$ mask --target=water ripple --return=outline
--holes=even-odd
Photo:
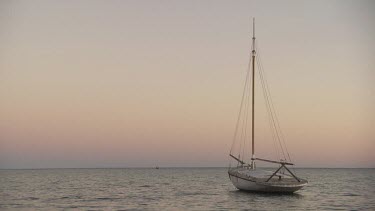
[[[62,169],[40,170],[0,170],[0,209],[54,210],[59,209],[98,210],[375,210],[375,184],[375,169],[296,169],[298,175],[309,180],[308,187],[294,194],[285,195],[279,194],[266,194],[245,192],[236,190],[227,178],[226,168],[165,168],[160,170],[150,169]]]

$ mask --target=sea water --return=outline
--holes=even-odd
[[[57,210],[62,209],[103,210],[375,210],[375,169],[295,169],[298,176],[306,179],[310,182],[305,188],[293,194],[264,194],[244,192],[236,189],[229,180],[226,168],[172,168],[148,169],[144,168],[130,169],[49,169],[27,170],[0,170],[0,209]]]

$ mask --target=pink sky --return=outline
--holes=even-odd
[[[0,168],[99,167],[202,166],[226,166],[242,91],[251,40],[251,17],[257,18],[257,37],[262,53],[262,59],[284,134],[286,135],[288,148],[296,164],[301,167],[375,167],[375,133],[373,127],[375,123],[375,85],[374,1],[235,1],[59,1],[0,1]],[[262,109],[259,109],[257,155],[269,156],[267,131],[262,123]]]

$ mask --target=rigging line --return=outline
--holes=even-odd
[[[276,141],[277,143],[276,137],[275,130],[273,125],[271,121],[271,111],[269,106],[267,93],[265,87],[264,81],[262,75],[262,74],[259,69],[259,73],[258,75],[260,79],[262,87],[263,95],[265,101],[267,113],[269,118],[268,117],[268,121],[270,129],[272,135],[272,139],[273,147],[277,156],[277,159],[275,160],[280,160],[281,156],[280,157],[280,152],[277,146]],[[260,68],[259,62],[257,57],[257,60],[258,68]],[[258,58],[260,56],[259,54]]]
[[[246,144],[247,128],[248,117],[249,103],[249,91],[250,83],[248,83],[245,92],[244,109],[242,112],[242,124],[240,125],[241,129],[240,142],[239,155],[242,159],[243,161],[246,157],[245,152],[246,148]],[[248,82],[250,79],[250,75],[249,73],[249,77]]]
[[[270,105],[269,98],[268,94],[265,92],[265,97],[267,109],[269,115],[270,121],[271,119],[272,125],[271,123],[273,130],[274,130],[278,141],[283,154],[283,157],[285,157],[285,154],[281,143],[280,140],[277,128],[276,127],[276,126],[273,113],[272,112]],[[263,75],[260,71],[260,75],[262,83],[262,85],[264,90],[264,92],[266,88],[265,88]]]
[[[272,136],[272,141],[274,149],[277,155],[277,159],[275,160],[279,160],[281,159],[281,155],[278,147],[277,146],[277,138],[275,133],[276,133],[270,117],[272,115],[270,110],[269,107],[268,103],[266,98],[268,97],[265,89],[264,84],[262,84],[263,91],[263,95],[265,100],[266,108],[268,116],[269,117],[268,120],[269,125]],[[262,83],[264,83],[262,80],[261,78]]]
[[[279,134],[280,132],[281,139],[289,160],[289,162],[292,162],[292,160],[286,144],[285,137],[282,131],[280,124],[275,107],[274,106],[272,99],[272,97],[270,96],[271,105],[273,110],[273,112],[275,116],[276,122],[278,128]],[[265,73],[263,65],[260,58],[259,60],[261,68],[262,68],[263,76],[264,74],[264,79],[266,82],[267,87],[269,95],[272,95],[270,93],[270,89],[268,85],[266,77],[266,73]],[[294,173],[295,173],[295,170],[293,166],[291,168]],[[285,160],[285,156],[284,154],[284,158]],[[259,51],[260,53],[260,48]]]
[[[250,120],[249,122],[250,117],[251,109],[250,111],[251,101],[251,87],[249,83],[248,90],[247,106],[246,113],[245,132],[245,146],[243,146],[247,148],[245,148],[245,152],[251,152],[251,148],[249,148],[248,147],[249,146],[251,147],[251,144],[249,144],[250,137],[249,137],[251,133],[249,128]],[[249,77],[249,81],[252,77],[252,76],[250,73]],[[247,146],[246,145],[247,143],[249,145]]]
[[[249,85],[249,83],[248,82],[245,92],[247,93],[245,94],[244,109],[242,113],[241,112],[242,117],[241,132],[240,138],[239,141],[240,141],[239,156],[242,155],[241,157],[243,157],[244,152],[244,148],[246,137],[245,138],[246,129],[246,125],[245,125],[247,113],[248,107],[247,98],[248,100],[248,92],[247,92]],[[241,150],[242,150],[242,154],[241,155]]]
[[[292,162],[292,160],[288,150],[287,147],[285,140],[285,137],[281,129],[281,128],[278,118],[276,110],[273,103],[272,98],[270,98],[271,104],[273,111],[273,112],[275,116],[276,122],[281,138],[282,141],[284,145],[284,147],[287,153],[289,161]],[[261,58],[260,60],[261,66],[264,76],[264,77],[266,81],[266,77],[262,62],[261,63]],[[268,85],[267,80],[266,83],[269,94],[270,95],[271,95],[270,93],[270,89]],[[260,52],[260,49],[259,50]]]
[[[272,136],[272,140],[274,151],[276,152],[277,158],[276,160],[280,160],[281,157],[280,154],[279,150],[276,143],[277,142],[274,128],[273,127],[270,117],[270,111],[267,106],[266,98],[266,94],[263,86],[265,85],[262,85],[263,89],[261,90],[263,90],[263,94],[266,106],[267,113],[269,118],[266,119],[268,119],[268,123]]]
[[[247,93],[245,90],[246,94],[245,92],[244,106],[243,104],[244,108],[244,109],[240,115],[241,115],[240,128],[240,133],[239,140],[240,144],[239,153],[238,151],[239,155],[239,157],[242,151],[243,138],[244,130],[244,125],[245,117],[247,106]],[[247,84],[246,91],[248,86]]]
[[[241,155],[241,149],[242,151],[242,159],[244,159],[245,154],[247,130],[247,124],[249,105],[249,97],[250,93],[248,90],[250,86],[250,84],[248,83],[245,91],[246,93],[245,99],[244,104],[245,102],[245,108],[243,111],[243,118],[241,131],[240,142],[240,147],[239,152]],[[250,75],[249,73],[249,77],[250,79]],[[250,61],[251,63],[251,58]]]
[[[275,115],[276,115],[272,110],[271,106],[269,105],[271,104],[270,101],[271,95],[270,97],[270,92],[266,92],[266,104],[268,108],[271,112],[269,113],[271,114],[270,116],[271,118],[276,132],[277,138],[278,141],[283,154],[284,160],[286,158],[282,144],[280,140],[279,132],[275,122]],[[262,84],[263,86],[264,84],[266,85],[262,88],[267,87],[267,83],[265,79],[264,78],[264,72],[262,64],[260,63],[261,59],[257,60],[260,64],[259,63],[260,69],[260,73]],[[257,53],[260,55],[260,52]],[[258,57],[260,57],[259,55]]]
[[[274,142],[278,141],[280,145],[281,150],[283,150],[279,139],[278,136],[276,126],[274,123],[273,118],[273,116],[270,105],[269,104],[269,97],[266,91],[265,85],[265,81],[264,81],[262,72],[260,70],[259,74],[261,81],[263,93],[265,100],[267,113],[269,118],[268,118],[270,126],[271,132],[272,133]],[[278,154],[279,158],[281,158],[281,157],[278,150],[276,150]],[[283,153],[283,157],[285,157],[285,155],[284,150]],[[257,61],[259,65],[259,60],[257,60]],[[278,147],[275,148],[278,149]]]
[[[272,98],[270,97],[271,106],[273,110],[273,112],[275,116],[277,126],[280,133],[281,139],[284,145],[285,149],[286,150],[289,161],[292,162],[292,160],[285,141],[285,137],[281,129],[281,127],[278,119],[276,110],[273,103]],[[260,64],[264,77],[264,79],[266,83],[266,87],[269,94],[271,96],[270,91],[270,89],[268,85],[265,73],[262,62],[261,61],[261,57],[259,60]],[[257,46],[260,54],[261,49]]]
[[[240,107],[236,124],[235,131],[232,144],[230,151],[230,153],[232,152],[237,135],[238,131],[239,124],[242,111],[244,96],[245,96],[245,92],[248,82],[248,76],[250,71],[251,59],[251,54],[250,57],[247,70],[245,81],[245,83],[242,96],[241,101]]]
[[[275,120],[274,113],[273,113],[270,105],[269,98],[268,94],[266,94],[266,104],[269,111],[270,117],[270,118],[273,124],[272,125],[275,131],[277,138],[279,144],[283,155],[284,160],[286,156],[285,155],[284,149],[281,141],[280,140],[279,132],[276,125]],[[264,82],[263,74],[261,74],[261,77]]]
[[[249,115],[250,93],[250,85],[248,85],[247,94],[247,100],[244,102],[246,102],[245,111],[244,123],[243,127],[244,131],[243,138],[243,148],[242,150],[243,160],[245,157],[246,142],[247,138],[247,133],[248,119]],[[250,74],[249,77],[250,79]]]

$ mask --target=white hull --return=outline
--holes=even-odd
[[[231,181],[236,188],[242,190],[246,191],[261,192],[272,192],[291,193],[296,191],[300,189],[308,183],[306,181],[296,182],[285,182],[286,178],[279,181],[267,182],[266,183],[264,178],[247,177],[243,175],[238,174],[229,173],[229,176]],[[249,173],[254,173],[250,170],[245,170]],[[255,171],[258,172],[258,170]]]
[[[246,180],[233,176],[229,175],[230,179],[233,184],[237,189],[246,191],[263,192],[278,192],[291,193],[296,191],[302,188],[302,186],[290,187],[281,187],[267,186],[254,182],[247,180]]]

